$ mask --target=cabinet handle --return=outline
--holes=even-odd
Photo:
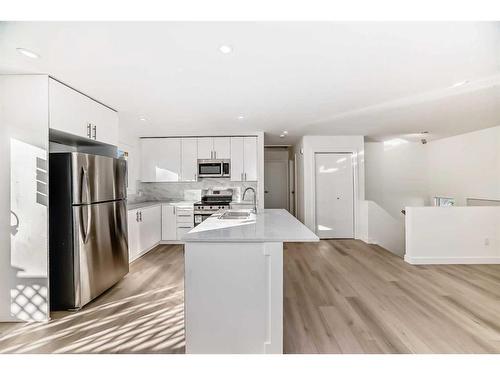
[[[96,130],[97,126],[95,125],[94,124],[93,129],[94,134],[93,135],[93,139],[96,140]]]
[[[181,217],[189,217],[193,215],[188,214],[179,214],[176,216]]]
[[[139,222],[139,211],[137,211],[136,214],[136,222]]]
[[[217,154],[215,150],[214,151],[214,159],[217,159]]]
[[[181,229],[179,228],[186,229],[191,229],[191,227],[189,226],[180,226],[177,228]]]
[[[241,173],[240,176],[240,180],[243,181],[243,173]]]
[[[247,180],[247,175],[245,171],[244,176],[246,182]]]
[[[91,138],[91,125],[89,122],[87,125],[87,137],[90,138]]]
[[[194,177],[194,181],[197,181],[197,175],[195,172]]]
[[[139,214],[140,220],[142,223],[142,210]]]

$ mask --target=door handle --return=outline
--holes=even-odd
[[[80,219],[82,231],[83,241],[84,245],[88,242],[90,233],[90,229],[92,217],[92,208],[88,205],[82,205],[81,208],[81,213],[80,215],[81,219]],[[83,223],[83,211],[85,207],[87,210],[87,222],[86,229]]]
[[[83,204],[89,204],[90,202],[90,184],[87,170],[83,167],[82,168],[82,178],[80,186],[80,202]],[[85,182],[86,192],[86,201],[83,200],[83,188]]]

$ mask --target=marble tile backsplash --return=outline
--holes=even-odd
[[[192,200],[196,201],[201,199],[201,189],[224,189],[228,188],[233,189],[233,200],[238,201],[242,199],[242,195],[246,187],[252,187],[257,190],[257,182],[237,182],[221,179],[203,179],[202,181],[194,182],[174,182],[154,183],[138,182],[138,195],[142,201],[159,200]],[[250,195],[248,198],[252,199]]]

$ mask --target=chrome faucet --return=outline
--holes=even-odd
[[[254,188],[252,187],[247,187],[244,191],[243,195],[242,200],[245,200],[245,196],[248,190],[254,191],[253,192],[253,203],[254,207],[253,212],[256,213],[257,213],[256,197],[256,193]]]

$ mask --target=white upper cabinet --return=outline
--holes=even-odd
[[[257,181],[257,137],[231,137],[231,181]]]
[[[213,137],[213,142],[214,158],[217,159],[230,159],[231,153],[231,147],[230,138],[228,137],[215,137],[214,139]]]
[[[197,170],[198,148],[197,143],[198,143],[196,138],[182,138],[181,143],[181,181],[197,181]]]
[[[229,159],[231,154],[231,143],[229,137],[199,137],[198,140],[198,159]]]
[[[244,138],[242,137],[230,137],[231,147],[231,162],[230,166],[231,170],[231,181],[244,181],[244,152],[243,154]]]
[[[209,137],[201,137],[197,139],[198,159],[212,159],[213,157],[213,138]]]
[[[244,140],[243,150],[244,156],[244,181],[257,181],[257,137],[245,137]]]
[[[196,138],[192,137],[178,138],[147,138],[141,139],[141,181],[146,182],[198,181],[197,159],[230,159],[231,181],[257,181],[258,177],[257,158],[257,136],[242,136],[240,137],[202,137]]]
[[[50,128],[58,130],[78,136],[114,145],[118,145],[118,114],[114,111],[77,91],[53,79],[49,79],[49,124]]]
[[[179,181],[181,174],[181,138],[148,138],[146,139],[141,139],[141,180],[144,182],[164,182]]]

